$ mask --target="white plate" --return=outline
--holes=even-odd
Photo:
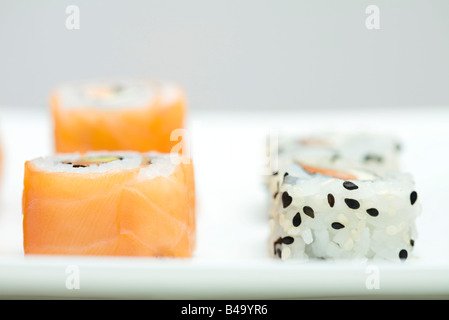
[[[36,110],[4,108],[1,119],[4,162],[1,191],[0,234],[0,297],[124,298],[193,299],[245,299],[361,297],[449,297],[449,216],[446,209],[449,186],[448,146],[449,130],[449,108],[404,108],[386,110],[356,110],[316,112],[245,113],[241,112],[192,112],[188,125],[192,154],[195,163],[198,204],[197,248],[194,257],[186,260],[172,259],[93,257],[24,257],[22,247],[21,195],[23,184],[23,164],[25,160],[52,153],[52,126],[47,109]],[[265,191],[263,184],[265,144],[267,135],[284,132],[304,133],[324,130],[391,132],[399,136],[404,142],[403,167],[414,175],[423,212],[418,221],[418,231],[413,260],[402,263],[322,262],[286,263],[268,257],[268,218],[267,205],[270,197]],[[73,287],[75,278],[79,280],[79,288]]]

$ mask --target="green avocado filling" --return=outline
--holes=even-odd
[[[71,165],[75,168],[84,167],[88,167],[91,165],[98,165],[110,162],[119,160],[123,160],[123,158],[122,157],[110,156],[99,156],[95,157],[90,157],[82,158],[76,161],[63,161],[62,163]]]

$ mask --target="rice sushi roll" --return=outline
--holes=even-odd
[[[393,170],[399,170],[400,166],[401,143],[397,138],[390,135],[383,134],[361,133],[321,133],[317,134],[300,136],[280,136],[278,141],[277,158],[278,168],[270,175],[266,176],[265,183],[272,194],[278,189],[278,180],[276,176],[283,167],[293,164],[298,163],[304,166],[326,168],[329,170],[332,168],[341,172],[358,168],[364,171],[370,171],[373,173],[381,173]]]
[[[400,159],[401,143],[397,138],[389,135],[369,133],[323,133],[299,137],[281,136],[278,145],[278,150],[281,166],[293,162],[298,161],[307,164],[325,166],[339,166],[343,165],[368,169],[375,171],[392,170],[397,170],[400,166]]]
[[[409,174],[393,171],[385,172],[381,175],[368,170],[356,169],[343,171],[331,168],[304,166],[297,163],[286,167],[278,173],[279,182],[272,209],[270,224],[269,251],[272,256],[284,260],[295,259],[374,259],[394,261],[403,261],[410,259],[417,236],[416,219],[420,214],[421,208],[413,179]]]
[[[193,166],[190,160],[174,154],[123,152],[91,152],[83,154],[62,154],[34,159],[25,163],[24,185],[22,205],[23,209],[23,244],[25,254],[94,255],[171,257],[191,257],[195,246],[195,192]]]
[[[85,152],[95,150],[107,150],[111,151],[128,150],[143,152],[154,151],[169,153],[177,141],[171,141],[170,136],[173,130],[184,128],[186,105],[184,91],[177,85],[165,82],[136,79],[117,79],[119,80],[84,81],[62,84],[52,92],[50,101],[53,120],[55,151],[59,153]]]

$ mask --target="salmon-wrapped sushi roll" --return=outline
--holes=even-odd
[[[38,158],[25,163],[23,202],[23,242],[25,254],[97,255],[191,257],[195,246],[195,190],[192,164],[190,159],[182,158],[176,154],[120,152],[90,152],[85,154],[67,154]]]
[[[174,84],[155,81],[134,79],[121,79],[119,80],[74,82],[61,85],[55,89],[51,96],[51,106],[54,128],[55,151],[59,153],[85,152],[95,150],[129,150],[143,152],[152,151],[169,152],[178,141],[171,141],[170,136],[173,130],[183,128],[185,119],[186,107],[185,95],[182,89]]]

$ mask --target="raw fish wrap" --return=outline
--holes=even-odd
[[[101,81],[88,81],[63,84],[55,89],[51,96],[51,107],[53,119],[55,150],[59,153],[85,152],[95,150],[107,150],[112,151],[129,150],[142,152],[155,151],[169,153],[177,142],[170,138],[173,130],[184,128],[186,108],[184,92],[179,86],[169,83],[155,81],[131,79]]]
[[[28,254],[104,255],[186,257],[191,257],[195,246],[195,191],[192,160],[174,154],[121,152],[90,152],[83,154],[64,154],[34,159],[25,163],[23,202],[23,225],[24,251]]]

